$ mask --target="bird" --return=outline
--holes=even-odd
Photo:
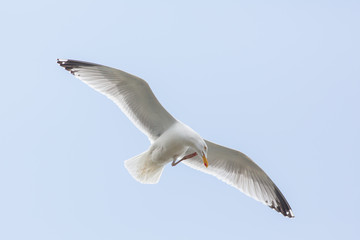
[[[133,123],[136,127],[146,135],[150,142],[150,147],[142,153],[125,161],[124,165],[132,177],[140,183],[149,184],[158,183],[165,166],[170,163],[173,167],[180,163],[214,176],[239,190],[250,197],[266,205],[289,218],[293,218],[294,214],[289,204],[279,189],[265,172],[252,160],[242,152],[222,146],[204,139],[190,127],[175,118],[162,106],[145,80],[115,68],[89,62],[67,59],[57,59],[57,63],[66,70],[95,90],[101,93],[113,101]]]

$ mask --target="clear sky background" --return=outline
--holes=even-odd
[[[1,43],[0,140],[0,239],[72,240],[85,239],[152,239],[156,240],[215,239],[358,239],[360,191],[359,187],[360,107],[360,5],[359,1],[91,1],[35,1],[5,1],[0,8]],[[170,113],[193,128],[205,138],[246,153],[265,170],[282,191],[292,207],[296,217],[288,219],[213,177],[184,166],[166,167],[158,185],[143,185],[135,181],[124,168],[123,161],[148,149],[149,142],[113,103],[56,65],[56,58],[70,58],[104,64],[121,69],[147,80],[159,100]]]

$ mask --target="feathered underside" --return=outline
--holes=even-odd
[[[156,98],[149,86],[144,80],[120,70],[93,63],[73,60],[66,60],[58,59],[57,62],[76,77],[97,91],[103,94],[115,102],[134,124],[153,142],[173,125],[178,122],[162,106]],[[200,158],[193,158],[183,161],[186,165],[212,175],[242,191],[247,195],[265,204],[286,216],[293,219],[294,215],[290,206],[278,188],[262,169],[243,153],[206,141],[208,148],[208,159],[209,167],[205,168]],[[152,175],[161,174],[158,170]]]
[[[290,206],[285,198],[278,188],[263,170],[247,156],[241,152],[218,145],[209,141],[206,141],[208,148],[208,159],[209,167],[205,168],[200,158],[193,158],[182,162],[193,168],[212,175],[232,186],[238,189],[247,195],[267,205],[287,217],[291,218],[295,217]]]
[[[97,64],[74,60],[58,59],[57,63],[92,88],[106,96],[118,105],[118,106],[137,127],[146,135],[147,135],[151,142],[158,138],[158,137],[177,121],[164,109],[155,96],[146,81],[120,70]]]

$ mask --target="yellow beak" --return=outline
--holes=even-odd
[[[205,154],[203,154],[202,158],[205,166],[207,169],[208,165],[208,162],[206,156],[205,158]]]

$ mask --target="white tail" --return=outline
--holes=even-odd
[[[125,166],[128,171],[132,177],[133,177],[138,181],[145,184],[153,184],[158,183],[164,167],[164,165],[155,163],[149,158],[148,152],[145,152],[125,161]]]

